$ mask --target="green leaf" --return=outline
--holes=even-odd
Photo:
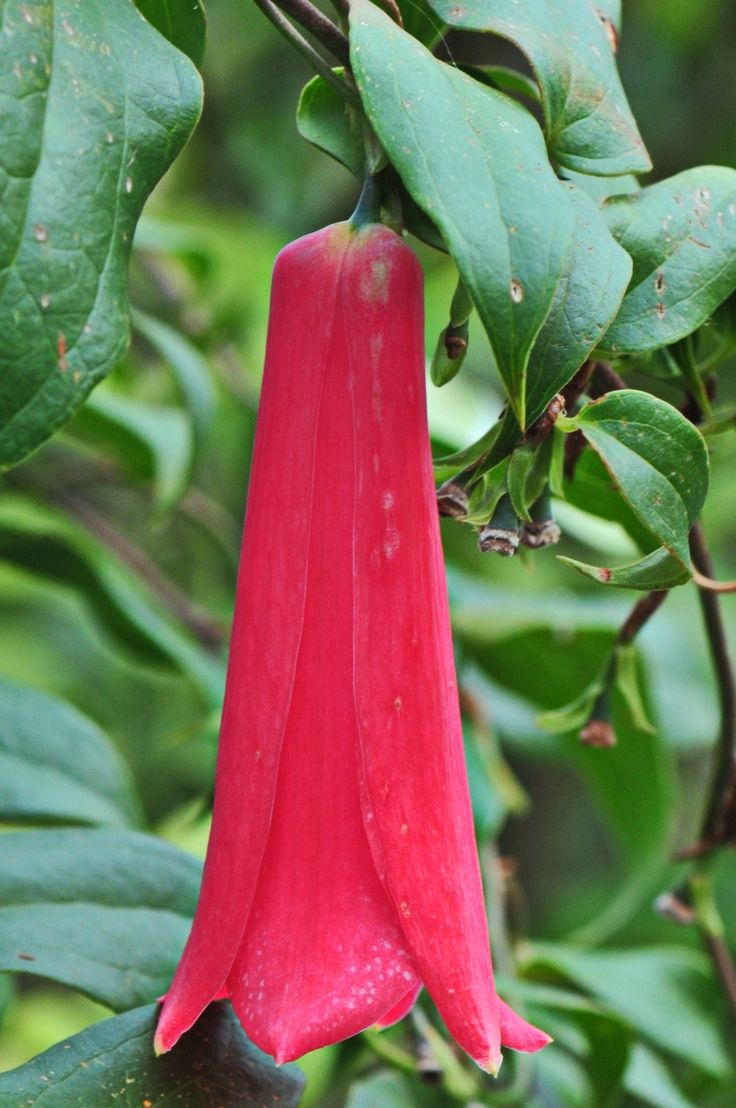
[[[189,930],[199,888],[200,866],[194,858],[155,837],[131,831],[65,829],[10,832],[0,836],[0,970],[41,976],[66,985],[117,1011],[154,1001],[168,987]]]
[[[559,944],[535,943],[532,963],[536,968],[549,967],[607,1004],[661,1049],[684,1058],[693,1066],[718,1077],[730,1072],[730,1063],[719,1034],[719,1024],[712,1015],[715,987],[708,961],[702,953],[683,946],[655,946],[612,951],[587,951]]]
[[[619,525],[643,553],[650,553],[656,546],[656,540],[649,530],[643,525],[617,490],[615,484],[600,458],[592,449],[586,449],[577,462],[573,480],[564,483],[564,500],[584,512]],[[565,437],[563,433],[556,429],[559,437]]]
[[[586,173],[608,175],[649,171],[651,164],[630,109],[617,72],[611,41],[593,5],[587,0],[528,0],[523,5],[511,0],[466,0],[461,6],[452,0],[431,0],[433,10],[453,28],[490,32],[512,41],[528,58],[540,86],[547,138],[552,156],[560,165]]]
[[[633,1048],[625,1079],[626,1090],[646,1103],[658,1108],[697,1108],[694,1102],[685,1097],[676,1085],[659,1056],[641,1043],[637,1043]]]
[[[601,339],[619,307],[631,275],[631,260],[612,238],[596,205],[578,188],[569,184],[568,190],[576,218],[574,243],[555,291],[552,306],[532,349],[527,372],[527,414],[530,423],[540,415],[555,394],[565,386]]]
[[[604,208],[611,232],[633,258],[633,275],[618,316],[601,342],[601,349],[614,353],[641,353],[667,345],[696,330],[736,288],[736,170],[715,166],[693,168],[629,196],[610,199]]]
[[[606,466],[619,491],[639,520],[686,571],[685,580],[690,570],[688,539],[689,530],[703,505],[707,491],[709,467],[706,444],[695,427],[671,405],[651,395],[637,390],[623,389],[606,395],[585,406],[577,416],[566,422],[565,429],[580,430]],[[662,558],[650,554],[641,562],[617,572],[606,568],[597,572],[598,579],[609,584],[627,584],[631,587],[672,587],[672,583],[681,583],[681,576],[665,554]],[[569,562],[586,573],[582,564]]]
[[[567,189],[555,177],[548,162],[541,132],[531,115],[517,103],[436,59],[368,0],[356,0],[351,6],[351,58],[360,95],[374,129],[414,200],[440,228],[491,340],[496,361],[521,427],[526,423],[526,370],[531,347],[548,314],[573,241],[574,213]]]
[[[207,24],[205,11],[202,0],[135,0],[136,5],[152,25],[175,46],[185,54],[200,68],[205,49]]]
[[[531,516],[529,510],[531,502],[527,496],[527,482],[536,460],[535,449],[529,444],[523,444],[514,450],[510,456],[507,471],[507,489],[511,503],[517,516],[522,520],[531,521]]]
[[[607,670],[607,664],[600,675],[593,680],[573,701],[559,708],[540,713],[536,721],[539,727],[554,734],[563,734],[579,730],[590,718],[596,702],[605,688],[605,682],[604,677]]]
[[[29,6],[19,0],[8,0],[4,7],[0,57],[0,85],[4,106],[0,128],[0,191],[4,197],[0,229],[0,326],[3,332],[2,383],[0,390],[0,466],[12,465],[38,446],[74,413],[94,385],[118,362],[129,342],[127,266],[135,223],[150,191],[180,151],[198,119],[202,86],[194,65],[146,22],[128,0],[60,0]]]
[[[342,164],[359,179],[363,176],[365,159],[363,143],[355,113],[329,84],[322,77],[316,76],[306,84],[301,93],[297,109],[296,119],[298,131],[306,140],[325,152]]]
[[[446,30],[445,26],[438,18],[428,0],[397,0],[398,6],[401,12],[404,27],[407,32],[426,46],[431,49],[441,40]]]
[[[637,178],[632,174],[610,177],[599,177],[582,173],[578,173],[573,170],[565,169],[564,178],[585,192],[597,205],[601,205],[611,197],[638,192],[641,187]]]
[[[134,309],[132,315],[134,328],[144,337],[166,362],[177,382],[191,418],[197,444],[202,443],[209,434],[215,413],[216,399],[211,370],[206,360],[196,347],[183,335],[167,324],[138,309]]]
[[[615,649],[615,673],[616,687],[621,694],[631,715],[633,724],[637,729],[652,734],[656,733],[656,729],[650,721],[645,704],[641,684],[641,678],[639,652],[637,646],[633,643],[625,645],[618,645]]]
[[[174,1105],[181,1108],[262,1108],[266,1104],[286,1108],[297,1108],[305,1082],[296,1066],[277,1067],[248,1041],[228,1003],[213,1003],[171,1052],[156,1059],[151,1048],[158,1012],[153,1004],[101,1022],[55,1046],[19,1068],[0,1075],[0,1108],[37,1104],[57,1108],[140,1108],[141,1104]]]
[[[192,468],[193,452],[191,428],[187,417],[179,409],[146,404],[102,387],[91,395],[68,429],[83,441],[93,443],[107,452],[116,454],[127,474],[152,482],[157,508],[164,510],[171,507],[187,489]]]
[[[650,591],[656,589],[670,589],[687,583],[691,578],[691,572],[684,567],[681,561],[662,547],[634,562],[619,567],[601,567],[589,564],[564,556],[558,556],[560,561],[601,584],[624,588],[631,588],[643,591]]]
[[[93,539],[90,533],[59,512],[20,495],[7,493],[0,501],[0,557],[18,564],[24,569],[71,586],[85,598],[106,630],[145,663],[172,666],[189,676],[212,706],[219,706],[224,685],[224,670],[221,662],[207,654],[176,623],[163,613],[140,579],[133,576],[110,551]]]
[[[139,822],[140,814],[129,771],[114,746],[94,723],[65,702],[33,690],[0,682],[0,819],[13,823],[32,822],[66,822],[117,827]]]

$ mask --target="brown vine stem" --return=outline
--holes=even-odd
[[[733,797],[736,768],[736,680],[729,652],[726,634],[717,593],[701,587],[698,591],[711,657],[717,681],[720,709],[720,723],[715,762],[708,800],[702,824],[699,842],[687,852],[686,856],[701,856],[723,842]],[[690,532],[690,547],[694,568],[708,579],[713,579],[713,566],[701,525],[697,522]]]
[[[614,645],[621,646],[631,643],[637,634],[660,607],[669,594],[669,590],[656,590],[647,594],[636,603],[629,615],[618,631],[614,641]]]
[[[269,0],[254,0],[257,6],[276,28],[305,59],[312,68],[345,100],[354,107],[361,108],[359,97],[353,88],[336,74],[328,63],[287,19],[276,5]]]
[[[345,34],[326,16],[308,0],[274,0],[274,5],[287,15],[298,23],[330,52],[342,65],[349,66],[349,43]]]
[[[732,593],[736,592],[736,581],[731,581],[721,582],[708,577],[695,570],[693,574],[693,580],[699,588],[718,593]]]

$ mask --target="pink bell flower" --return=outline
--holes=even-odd
[[[387,227],[343,222],[287,245],[275,263],[265,368],[249,491],[219,748],[213,821],[199,901],[190,937],[159,1017],[155,1046],[159,1053],[170,1049],[213,999],[228,996],[249,1038],[280,1063],[407,1014],[424,984],[455,1040],[483,1069],[496,1073],[503,1045],[526,1052],[540,1049],[550,1038],[513,1013],[495,993],[484,904],[466,776],[448,607],[426,417],[422,273],[414,253]]]

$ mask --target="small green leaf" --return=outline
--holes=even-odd
[[[601,584],[644,591],[673,588],[687,583],[691,578],[691,572],[684,567],[681,561],[664,548],[660,548],[655,551],[634,562],[619,567],[601,567],[589,564],[564,556],[558,556],[560,561]]]
[[[3,217],[0,227],[0,322],[3,335],[0,399],[0,466],[13,465],[38,446],[74,413],[91,389],[119,361],[129,342],[127,266],[135,225],[148,194],[182,148],[197,121],[201,103],[201,80],[191,61],[168,43],[140,14],[129,0],[64,0],[30,6],[18,0],[4,4],[0,57],[0,79],[4,105],[0,127],[0,191],[3,196]]]
[[[134,309],[132,315],[134,328],[143,336],[166,362],[178,385],[191,418],[197,444],[201,443],[209,434],[215,413],[216,399],[212,373],[206,360],[197,348],[186,337],[169,325],[138,309]]]
[[[642,693],[639,654],[636,644],[631,643],[626,645],[618,645],[615,649],[615,671],[616,687],[621,694],[631,715],[634,726],[645,733],[655,734],[656,730],[649,718]]]
[[[536,722],[539,727],[554,734],[564,734],[580,730],[590,718],[596,702],[605,688],[604,676],[607,670],[607,664],[605,668],[573,701],[563,707],[540,713],[537,717]]]
[[[535,450],[531,445],[525,443],[516,448],[512,453],[509,459],[507,471],[507,489],[511,503],[517,516],[527,522],[531,520],[529,509],[532,502],[527,495],[527,482],[535,462]]]
[[[633,258],[633,277],[618,315],[600,344],[602,350],[617,353],[642,353],[670,344],[696,330],[736,288],[736,170],[715,165],[691,169],[628,196],[609,199],[603,210],[614,236]]]
[[[203,59],[206,41],[207,20],[202,0],[135,0],[136,6],[159,32],[200,67]]]
[[[360,95],[375,131],[414,200],[440,228],[489,336],[500,372],[521,427],[526,421],[525,382],[530,349],[548,314],[572,244],[575,215],[568,192],[551,171],[539,126],[525,109],[502,94],[481,85],[454,68],[439,61],[371,2],[356,0],[351,6],[351,57]]]
[[[128,474],[152,483],[157,507],[162,510],[170,508],[186,490],[190,478],[193,458],[192,429],[186,416],[180,409],[146,404],[103,387],[92,393],[68,429],[77,437],[117,456]]]
[[[61,830],[9,832],[0,836],[0,971],[31,973],[66,985],[117,1011],[154,1001],[168,987],[187,936],[199,889],[200,865],[194,858],[159,839],[133,831]]]
[[[36,691],[0,682],[0,819],[13,823],[36,822],[66,822],[116,827],[139,822],[140,814],[129,771],[116,749],[96,725],[67,703]]]
[[[99,1023],[48,1050],[21,1067],[0,1075],[0,1108],[17,1108],[21,1105],[47,1104],[52,1108],[138,1108],[142,1105],[175,1105],[181,1108],[262,1108],[266,1104],[286,1108],[297,1108],[304,1086],[304,1078],[296,1066],[277,1067],[248,1041],[228,1003],[214,1002],[171,1052],[157,1059],[153,1055],[152,1044],[158,1013],[157,1005],[145,1006]]]
[[[612,197],[638,192],[641,186],[636,176],[629,174],[610,177],[600,177],[578,172],[565,168],[563,177],[585,192],[599,206]]]
[[[301,93],[296,114],[297,129],[303,138],[325,152],[343,165],[359,179],[363,176],[365,160],[364,146],[355,113],[329,84],[322,77],[316,76],[306,84]]]
[[[704,502],[708,484],[708,460],[705,442],[697,429],[674,408],[662,400],[638,390],[623,389],[606,395],[584,407],[565,427],[571,430],[580,430],[606,466],[619,491],[639,520],[686,571],[685,580],[690,569],[688,533]],[[652,571],[670,579],[672,574],[666,558],[649,555],[644,561],[626,569],[630,578],[641,579]],[[607,568],[597,574],[604,583],[623,584],[621,578],[614,580],[614,571]],[[656,581],[648,587],[673,587]],[[647,587],[632,582],[629,587]]]
[[[452,28],[493,33],[511,41],[527,56],[540,86],[547,136],[552,156],[560,165],[586,173],[608,175],[649,171],[651,164],[630,109],[617,72],[611,40],[593,5],[587,0],[528,0],[522,5],[512,0],[465,0],[461,6],[453,0],[431,0],[433,9]]]
[[[693,1066],[718,1077],[730,1072],[730,1062],[722,1044],[717,1023],[711,1017],[715,988],[710,967],[704,955],[684,946],[654,946],[612,951],[589,951],[559,944],[540,943],[534,946],[533,965],[551,968],[604,1002],[661,1049],[684,1058]]]

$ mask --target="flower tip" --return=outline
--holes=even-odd
[[[155,1056],[158,1057],[168,1052],[172,1047],[166,1043],[161,1033],[157,1031],[154,1037],[153,1047]]]
[[[503,1061],[503,1056],[500,1051],[496,1056],[490,1055],[486,1061],[476,1060],[477,1063],[482,1070],[493,1077],[497,1077]]]

